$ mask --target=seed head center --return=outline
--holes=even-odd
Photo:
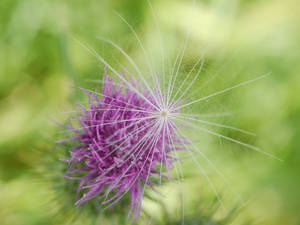
[[[166,118],[168,114],[168,112],[166,111],[162,111],[161,114],[162,117]]]

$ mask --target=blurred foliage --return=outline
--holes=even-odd
[[[200,97],[269,72],[273,74],[260,81],[212,99],[192,109],[195,113],[216,112],[232,112],[229,116],[211,120],[256,132],[256,137],[245,136],[223,129],[217,129],[223,134],[259,147],[285,160],[280,162],[232,143],[205,134],[195,133],[190,136],[201,140],[197,145],[219,169],[229,181],[227,185],[207,162],[199,156],[199,161],[223,197],[225,211],[219,207],[212,213],[207,213],[211,207],[206,199],[214,199],[215,195],[205,178],[189,160],[182,163],[185,173],[185,224],[223,224],[224,220],[238,204],[229,187],[236,190],[246,202],[246,206],[239,210],[236,220],[224,224],[243,224],[248,221],[265,225],[300,224],[300,154],[299,150],[300,122],[300,7],[298,0],[197,0],[195,7],[190,0],[153,0],[152,4],[157,17],[163,42],[167,68],[171,67],[178,51],[183,45],[186,34],[191,33],[179,78],[179,85],[188,70],[205,51],[204,70],[196,86],[209,82],[201,91],[194,91],[194,97]],[[61,121],[66,117],[60,112],[74,109],[73,103],[86,100],[74,86],[94,89],[97,85],[89,80],[101,79],[104,67],[75,40],[89,44],[119,71],[129,63],[117,50],[97,38],[109,38],[121,46],[143,67],[142,53],[137,41],[131,31],[113,11],[118,13],[128,20],[141,38],[157,67],[161,66],[159,37],[151,9],[145,0],[74,0],[70,1],[48,0],[0,0],[0,196],[0,216],[2,225],[67,224],[94,224],[93,219],[83,215],[82,219],[78,219],[73,204],[69,205],[69,211],[59,212],[67,198],[53,187],[57,186],[51,177],[63,169],[62,163],[56,158],[58,149],[55,145],[58,127],[48,117]],[[146,224],[150,220],[155,224],[180,224],[181,199],[177,197],[181,189],[177,184],[170,183],[161,189],[161,205],[145,200],[143,216],[138,224]],[[118,213],[112,213],[105,219],[101,219],[101,224],[124,224],[123,219],[119,220]]]

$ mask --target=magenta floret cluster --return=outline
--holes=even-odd
[[[67,178],[80,180],[78,190],[79,197],[76,203],[78,205],[95,198],[99,199],[103,204],[113,205],[128,193],[131,201],[129,214],[134,219],[139,215],[145,186],[152,187],[158,183],[153,178],[160,180],[165,177],[163,171],[169,171],[173,163],[176,159],[169,154],[173,151],[170,135],[173,136],[173,130],[160,118],[159,112],[152,106],[157,104],[155,99],[136,82],[131,82],[134,87],[148,99],[147,101],[131,88],[127,87],[122,83],[118,83],[105,74],[103,80],[102,92],[98,93],[82,89],[89,97],[89,103],[87,107],[78,104],[80,111],[76,116],[79,126],[68,126],[74,135],[70,138],[60,141],[61,142],[70,142],[74,143],[74,147],[70,151],[70,158],[65,160],[71,165],[66,173]]]

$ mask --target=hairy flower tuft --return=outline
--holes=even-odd
[[[97,198],[101,200],[103,204],[113,205],[119,201],[126,193],[129,193],[131,201],[129,216],[132,214],[133,219],[137,217],[140,213],[143,194],[145,186],[152,187],[159,183],[154,177],[159,178],[160,182],[162,178],[170,177],[162,174],[169,171],[176,159],[171,153],[179,148],[173,146],[180,141],[174,132],[174,127],[170,126],[167,121],[169,114],[166,110],[157,111],[158,104],[152,95],[144,89],[136,82],[131,82],[132,87],[137,89],[133,90],[122,83],[118,83],[108,76],[104,74],[101,98],[97,96],[101,93],[93,92],[85,89],[81,89],[89,96],[89,104],[86,108],[79,104],[80,112],[75,118],[79,123],[79,127],[67,126],[75,134],[70,138],[60,141],[60,143],[67,142],[72,142],[77,144],[70,150],[70,158],[66,160],[70,165],[65,177],[71,179],[76,179],[80,180],[78,190],[80,196],[75,205],[79,205],[92,199]],[[143,98],[137,93],[143,93]]]

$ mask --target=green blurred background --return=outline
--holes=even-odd
[[[188,0],[153,0],[152,3],[160,28],[166,59],[171,62],[175,57],[178,50],[183,45],[186,34],[190,31],[190,38],[180,77],[184,78],[185,72],[206,50],[204,72],[199,82],[204,82],[212,76],[217,75],[202,92],[196,93],[198,97],[272,71],[271,76],[248,86],[240,88],[206,103],[204,107],[194,108],[193,112],[234,112],[229,116],[217,121],[255,132],[257,136],[253,138],[218,129],[224,134],[260,147],[264,150],[282,158],[281,162],[220,139],[201,134],[199,145],[229,181],[231,187],[235,189],[246,202],[235,225],[251,219],[254,223],[269,225],[295,225],[300,223],[300,33],[300,5],[298,0],[198,0],[195,6]],[[0,225],[65,224],[62,218],[59,223],[55,216],[59,207],[51,186],[37,175],[37,171],[43,171],[44,165],[43,154],[56,151],[54,143],[58,127],[47,118],[50,117],[62,121],[61,111],[71,110],[75,101],[84,99],[73,86],[93,88],[97,85],[88,81],[101,78],[104,66],[87,52],[75,39],[89,44],[119,70],[128,63],[120,53],[97,38],[102,37],[113,40],[121,46],[142,66],[141,51],[137,42],[130,30],[114,12],[116,11],[126,18],[136,31],[151,54],[155,62],[160,63],[159,41],[157,29],[151,10],[146,0],[69,0],[0,0]],[[187,177],[185,186],[186,198],[185,210],[187,217],[198,217],[193,214],[195,205],[201,204],[205,208],[205,199],[213,194],[203,175],[188,163],[182,163]],[[235,197],[213,169],[199,158],[204,167],[224,199],[225,207],[229,209],[237,204]],[[176,192],[178,187],[172,183],[160,190],[168,195],[163,201],[171,218],[179,213],[170,206],[179,205]],[[145,209],[154,212],[154,217],[162,224],[167,224],[156,206],[145,201]],[[111,216],[111,220],[103,221],[100,224],[116,224]],[[218,210],[216,218],[223,216],[225,210]]]

